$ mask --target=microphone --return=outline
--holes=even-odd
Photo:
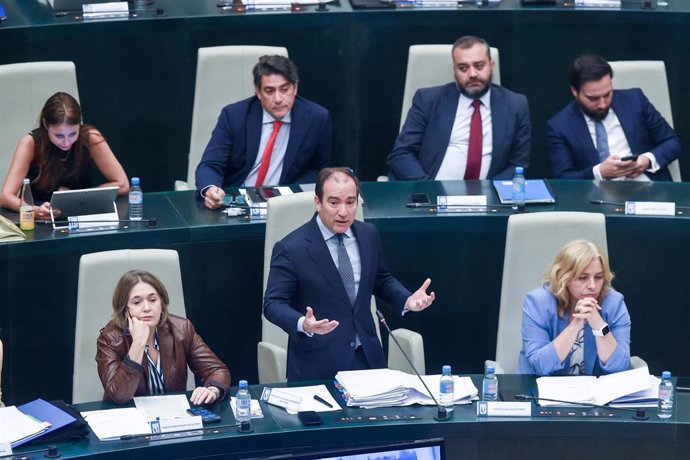
[[[625,205],[625,203],[616,202],[612,202],[603,200],[597,200],[594,199],[589,201],[593,204],[602,205],[626,206]]]
[[[635,409],[630,408],[614,407],[585,402],[579,402],[545,398],[523,394],[516,394],[515,398],[519,400],[530,400],[534,401],[538,404],[539,400],[563,403],[567,404],[599,408],[613,410],[618,410],[630,412],[634,412],[635,414],[632,418],[636,420],[646,420],[649,418],[646,413],[645,409],[641,408]]]
[[[146,222],[146,228],[155,228],[159,227],[158,221],[156,217],[152,217],[145,220],[134,220],[130,219],[114,220],[85,220],[78,223],[109,223],[113,224],[118,223],[139,223]],[[51,224],[54,222],[50,220],[35,220],[36,223],[41,224]]]
[[[398,348],[425,388],[434,402],[438,410],[437,415],[433,418],[439,421],[445,421],[450,420],[453,416],[453,414],[448,412],[445,407],[441,406],[430,390],[409,358],[395,336],[392,333],[381,311],[377,308],[376,314],[379,319],[379,322],[383,325]]]

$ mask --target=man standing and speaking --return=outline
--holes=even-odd
[[[316,213],[311,220],[288,235],[274,246],[264,302],[264,314],[267,319],[280,327],[289,335],[287,366],[288,381],[332,379],[338,371],[386,367],[386,359],[377,335],[370,307],[372,293],[404,314],[408,311],[420,311],[431,305],[436,295],[425,293],[432,281],[428,278],[416,292],[411,293],[386,270],[377,230],[372,224],[355,220],[360,189],[358,180],[348,168],[326,168],[320,172],[317,180],[315,201]]]

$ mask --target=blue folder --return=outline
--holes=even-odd
[[[73,416],[67,413],[50,403],[39,398],[33,401],[17,407],[19,411],[41,422],[47,422],[51,424],[47,429],[36,434],[20,440],[12,444],[13,448],[70,424],[76,420]]]
[[[555,203],[555,198],[546,183],[543,179],[537,179],[533,180],[525,180],[525,203]],[[512,180],[493,180],[493,185],[497,193],[502,204],[512,204]]]

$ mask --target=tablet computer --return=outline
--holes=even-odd
[[[51,199],[51,218],[54,230],[74,227],[78,223],[76,227],[83,230],[87,227],[117,227],[119,218],[115,201],[117,196],[118,186],[59,191],[54,192]],[[53,214],[53,208],[60,211],[59,217]],[[93,221],[93,225],[80,225],[89,220]],[[108,221],[115,221],[111,225]]]

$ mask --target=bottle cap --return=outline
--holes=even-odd
[[[139,177],[132,177],[131,181],[133,186],[135,186],[140,184],[140,180]]]
[[[523,174],[524,172],[524,168],[520,166],[517,166],[515,169],[515,173],[518,174]]]
[[[442,372],[443,374],[447,374],[451,373],[451,366],[449,365],[444,365],[442,368]]]
[[[30,179],[28,178],[24,178],[23,180],[23,184],[25,184],[25,185],[30,183]]]
[[[495,373],[495,365],[487,365],[487,373],[491,374]]]
[[[663,371],[662,375],[662,379],[670,379],[672,376],[671,372],[669,371]]]
[[[239,387],[242,388],[247,388],[248,384],[246,380],[240,380],[239,383]]]

